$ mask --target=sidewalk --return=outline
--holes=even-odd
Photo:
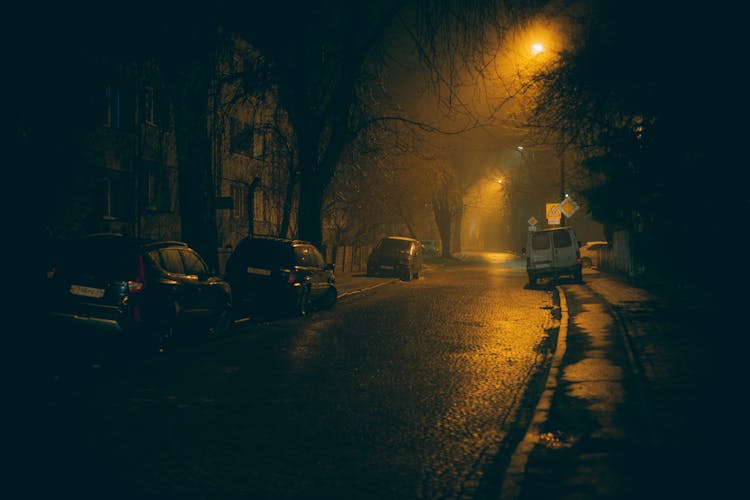
[[[511,468],[502,499],[687,498],[730,498],[727,467],[734,454],[728,454],[731,442],[720,428],[727,403],[718,373],[721,341],[715,336],[716,321],[705,297],[692,292],[640,288],[620,275],[586,270],[583,284],[558,284],[562,316],[558,346],[559,366],[554,366],[548,381],[549,402],[540,402],[533,422],[511,463],[524,465],[514,484]]]

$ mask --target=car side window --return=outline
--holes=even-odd
[[[294,248],[295,258],[296,265],[308,267],[313,265],[312,260],[309,254],[309,247],[303,246],[297,246]]]
[[[324,259],[321,253],[315,248],[310,246],[310,256],[312,260],[312,265],[319,268],[323,268],[325,265]]]
[[[159,251],[161,258],[161,266],[167,271],[174,274],[184,274],[184,266],[178,250],[173,248],[167,248]]]
[[[207,274],[207,267],[200,257],[193,251],[188,249],[181,249],[179,252],[182,258],[184,267],[185,274],[198,276]]]

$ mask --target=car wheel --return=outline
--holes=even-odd
[[[298,316],[305,316],[308,312],[310,297],[310,292],[309,287],[302,287],[296,298],[296,303],[294,307],[294,313]]]
[[[224,335],[228,332],[233,320],[233,313],[231,305],[227,305],[225,309],[219,315],[211,328],[209,328],[209,335],[218,336]]]
[[[137,333],[138,339],[133,345],[134,353],[137,357],[145,356],[147,358],[164,353],[166,352],[174,337],[175,327],[173,322],[169,321],[142,327],[138,329]]]
[[[592,262],[590,258],[589,257],[585,257],[581,259],[581,264],[583,268],[588,268],[592,267]]]
[[[334,286],[330,286],[320,301],[320,307],[323,309],[329,309],[333,307],[337,301],[337,290]]]

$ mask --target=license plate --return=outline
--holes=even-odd
[[[271,274],[271,270],[267,269],[251,267],[247,267],[246,272],[249,274],[253,274],[265,276],[270,276]]]
[[[82,286],[73,284],[70,288],[70,293],[74,295],[81,296],[96,298],[102,298],[105,293],[104,289]]]
[[[550,263],[536,263],[535,266],[537,268],[546,268],[550,267]]]

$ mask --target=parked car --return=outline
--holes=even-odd
[[[187,332],[224,333],[231,324],[231,291],[228,283],[210,271],[202,257],[185,243],[177,241],[155,241],[112,234],[101,234],[59,242],[51,253],[50,266],[47,272],[47,300],[51,319],[57,324],[72,325],[96,334],[98,339],[121,340],[131,346],[153,350],[163,350],[169,342],[179,335]]]
[[[592,268],[594,265],[599,266],[601,259],[601,252],[609,248],[609,242],[605,241],[590,241],[580,246],[580,250],[581,264],[583,268]]]
[[[439,245],[437,241],[433,240],[423,240],[421,241],[425,255],[435,256],[439,254]]]
[[[526,264],[529,283],[534,286],[539,278],[557,278],[561,276],[570,276],[577,281],[582,281],[582,271],[578,243],[574,229],[569,227],[554,228],[528,232],[526,247],[522,248],[522,254],[526,256]]]
[[[408,282],[413,278],[418,278],[421,272],[423,263],[423,248],[421,242],[413,238],[397,236],[390,236],[380,240],[371,253],[367,262],[367,272],[368,276],[385,275],[392,275],[397,276]]]
[[[308,241],[252,236],[246,238],[239,243],[230,256],[226,264],[225,279],[231,284],[235,306],[245,311],[257,311],[269,308],[296,315],[305,315],[311,307],[330,308],[336,303],[338,294],[335,284],[334,265],[326,262],[318,248]]]

